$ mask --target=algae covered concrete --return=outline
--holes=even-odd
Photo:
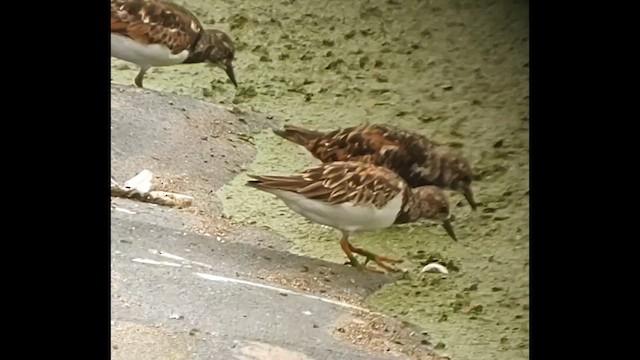
[[[278,124],[292,124],[326,130],[369,122],[382,122],[413,129],[443,145],[443,150],[461,152],[473,163],[476,180],[473,185],[480,208],[473,213],[461,196],[450,192],[459,243],[452,242],[437,224],[412,224],[353,237],[353,243],[379,253],[406,259],[404,276],[366,299],[371,307],[427,328],[432,343],[456,359],[528,359],[529,313],[529,157],[528,134],[529,44],[528,1],[440,1],[394,0],[342,1],[334,0],[238,1],[213,2],[201,0],[185,2],[207,25],[228,31],[237,42],[236,71],[239,87],[236,91],[219,68],[200,64],[151,69],[144,80],[146,88],[185,95],[267,114]],[[293,242],[291,251],[341,263],[345,260],[335,231],[307,222],[269,195],[244,187],[246,172],[242,172],[218,193],[227,215],[240,223],[247,223],[275,231]],[[246,167],[247,172],[287,174],[317,163],[306,151],[273,135],[268,129],[249,134],[257,150],[254,162]],[[116,83],[131,84],[138,70],[133,65],[113,59],[111,76]],[[433,259],[449,264],[450,275],[419,274],[420,267]]]

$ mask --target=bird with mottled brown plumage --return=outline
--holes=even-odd
[[[349,236],[360,232],[380,230],[398,224],[415,222],[422,218],[441,222],[449,236],[457,241],[451,222],[449,201],[441,189],[434,186],[425,186],[410,188],[406,182],[394,172],[384,167],[353,161],[337,161],[314,166],[298,174],[290,176],[249,175],[252,179],[245,185],[273,194],[283,201],[290,209],[311,221],[339,230],[343,234],[340,243],[352,266],[375,271],[365,266],[370,260],[387,270],[394,271],[387,263],[398,263],[402,260],[377,255],[361,248],[354,247],[349,241]],[[366,260],[364,264],[359,263],[353,253],[365,256]]]
[[[215,29],[204,29],[197,17],[185,8],[167,0],[111,0],[111,56],[139,65],[140,70],[135,79],[136,86],[143,87],[143,79],[146,72],[152,67],[166,66],[208,62],[224,70],[232,83],[237,87],[233,64],[235,49],[232,39],[223,31]]]
[[[282,129],[273,129],[274,133],[288,140],[304,147],[316,158],[325,163],[335,161],[358,161],[371,163],[391,169],[401,176],[411,187],[430,185],[457,191],[463,194],[474,211],[477,207],[471,186],[473,174],[470,163],[460,155],[438,151],[436,144],[420,134],[388,125],[378,124],[362,124],[362,125],[324,132],[311,130],[295,126],[287,125]]]

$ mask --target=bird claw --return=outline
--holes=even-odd
[[[366,259],[364,263],[362,264],[356,261],[354,265],[354,263],[350,261],[346,261],[343,265],[349,265],[353,267],[361,270],[368,271],[376,273],[385,274],[385,271],[379,270],[365,265],[368,263],[369,259]],[[390,267],[378,264],[379,265],[389,271],[397,272],[399,270],[391,268]]]

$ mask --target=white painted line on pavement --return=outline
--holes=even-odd
[[[195,275],[208,280],[221,282],[242,284],[266,289],[288,294],[301,296],[312,299],[317,300],[339,306],[352,309],[369,313],[376,313],[364,308],[363,308],[343,302],[331,299],[308,294],[301,293],[286,289],[239,279],[203,273],[192,273]],[[186,264],[192,264],[201,266],[212,269],[212,266],[202,263],[188,260],[182,257],[153,249],[148,250],[153,254],[185,262],[184,265],[171,262],[159,261],[148,259],[135,258],[133,261],[141,263],[177,267],[193,267]]]
[[[153,249],[149,249],[149,253],[150,252],[153,254],[158,255],[176,260],[183,261],[189,261],[184,258],[179,256],[170,254],[163,251],[161,251]]]
[[[184,263],[196,265],[205,267],[209,269],[213,269],[213,267],[207,264],[195,261],[192,261],[177,255],[175,255],[159,250],[153,249],[149,249],[149,252],[153,254],[184,262]]]
[[[346,303],[330,299],[302,293],[295,292],[290,290],[248,281],[220,276],[202,273],[192,273],[195,275],[205,279],[214,281],[230,283],[237,283],[257,287],[271,290],[279,292],[293,295],[297,295],[329,303],[336,305],[361,311],[369,313],[372,311],[363,308]]]
[[[136,214],[136,212],[134,212],[125,208],[117,207],[112,208],[116,211],[117,211],[129,214]]]
[[[205,267],[209,269],[213,269],[213,267],[207,264],[199,262],[193,261],[188,261],[192,264],[201,266]]]
[[[153,260],[149,259],[135,258],[131,261],[142,263],[155,265],[159,265],[177,267],[182,267],[182,265],[180,264],[169,262],[160,262]]]

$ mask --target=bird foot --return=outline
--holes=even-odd
[[[387,272],[367,266],[369,259],[365,260],[365,264],[361,263],[354,259],[356,261],[347,261],[343,264],[345,265],[349,265],[360,270],[373,272],[375,273],[379,273],[384,274]],[[373,259],[379,266],[388,271],[392,272],[396,272],[400,271],[400,270],[390,267],[382,263],[378,262],[377,262]],[[402,262],[402,260],[399,261]]]
[[[374,268],[369,267],[357,261],[355,261],[355,265],[352,261],[348,261],[343,264],[345,265],[349,265],[360,270],[372,272],[377,273],[385,274],[385,272]]]
[[[353,248],[352,251],[365,257],[366,259],[364,265],[366,266],[369,261],[373,261],[379,266],[384,269],[391,272],[396,272],[401,271],[387,265],[387,263],[392,264],[396,264],[401,263],[405,260],[401,259],[397,259],[391,258],[384,256],[377,255],[366,250],[359,248]]]

